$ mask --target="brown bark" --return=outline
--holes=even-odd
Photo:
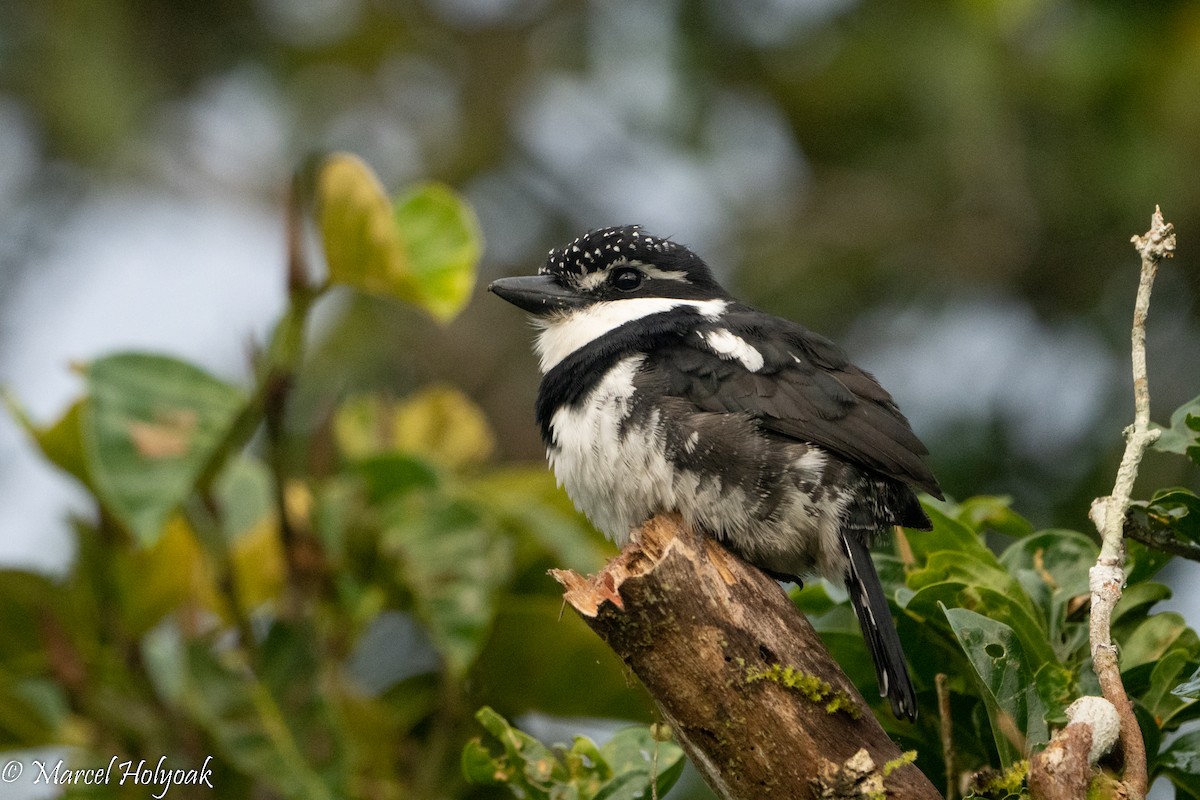
[[[1081,724],[1069,725],[1057,734],[1044,750],[1032,758],[1029,779],[1030,796],[1036,800],[1078,800],[1086,797],[1093,769],[1089,762],[1089,752],[1092,746],[1092,733],[1088,726]]]
[[[941,800],[941,794],[915,766],[906,762],[805,619],[773,580],[724,550],[719,545],[684,528],[677,517],[664,516],[653,518],[604,570],[588,579],[570,571],[553,571],[566,590],[565,599],[631,668],[654,698],[681,744],[714,791],[728,799],[863,797],[926,800]]]

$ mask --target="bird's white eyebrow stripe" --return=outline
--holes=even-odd
[[[691,307],[710,320],[717,320],[728,305],[727,301],[719,299],[699,301],[691,299],[647,297],[597,302],[567,314],[545,319],[534,319],[535,324],[542,328],[535,344],[542,373],[548,372],[570,354],[627,323],[655,314],[681,307]]]
[[[604,269],[586,273],[578,281],[579,288],[585,291],[593,289],[604,283],[614,268],[625,266],[636,268],[648,279],[687,282],[687,273],[681,270],[664,270],[637,260],[632,260],[616,260]]]

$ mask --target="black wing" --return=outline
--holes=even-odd
[[[853,365],[834,343],[793,323],[743,306],[731,308],[717,321],[708,322],[655,352],[670,363],[668,393],[687,400],[703,411],[747,413],[759,419],[765,429],[796,440],[817,444],[849,461],[893,479],[914,485],[941,499],[939,484],[922,458],[929,453],[889,395],[870,374]],[[739,338],[761,355],[761,366],[750,352],[749,365],[728,352],[721,353],[709,342],[712,334],[729,343],[725,331]]]

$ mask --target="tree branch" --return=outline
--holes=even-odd
[[[1124,535],[1149,547],[1193,561],[1200,561],[1200,544],[1179,539],[1167,525],[1158,522],[1152,517],[1146,514],[1137,514],[1136,509],[1127,515],[1124,528]]]
[[[1174,254],[1175,238],[1172,226],[1164,221],[1157,206],[1149,230],[1144,236],[1135,236],[1132,240],[1141,257],[1141,275],[1135,305],[1131,339],[1135,408],[1134,424],[1126,430],[1127,443],[1111,496],[1093,501],[1090,514],[1102,538],[1101,552],[1089,575],[1091,594],[1090,636],[1093,665],[1105,698],[1116,708],[1121,720],[1121,741],[1125,764],[1124,780],[1132,797],[1144,798],[1147,787],[1145,746],[1130,702],[1122,684],[1116,647],[1111,640],[1111,618],[1125,581],[1123,529],[1132,489],[1144,451],[1160,434],[1150,427],[1150,413],[1145,351],[1145,329],[1152,287],[1159,263]]]
[[[712,788],[725,800],[758,800],[769,798],[864,797],[886,795],[894,800],[941,800],[941,793],[900,753],[810,626],[775,582],[710,540],[684,528],[676,515],[653,518],[603,571],[587,579],[572,571],[551,571],[565,588],[564,598],[631,668],[655,700],[679,741]]]

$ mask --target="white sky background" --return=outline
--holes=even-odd
[[[248,344],[254,336],[260,343],[284,305],[282,228],[278,210],[224,198],[175,196],[152,189],[102,189],[66,226],[51,247],[3,301],[4,336],[0,348],[0,384],[9,388],[39,423],[52,422],[81,391],[81,382],[70,366],[110,352],[131,349],[163,352],[192,361],[222,377],[244,384],[248,373]],[[43,568],[60,567],[70,551],[71,539],[65,517],[68,508],[80,509],[81,491],[36,455],[7,413],[0,418],[0,562],[26,563]]]

